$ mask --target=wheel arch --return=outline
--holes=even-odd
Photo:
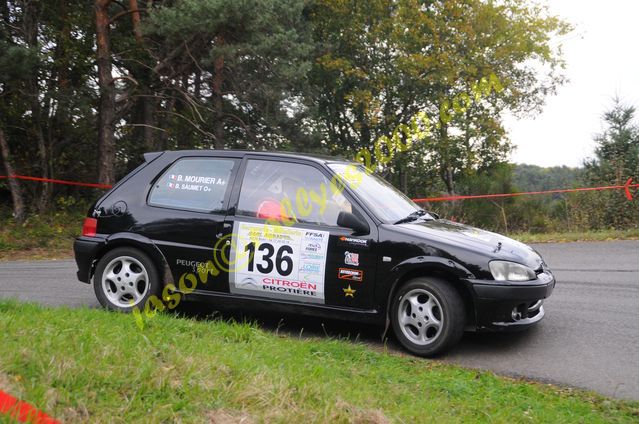
[[[464,278],[473,278],[473,274],[462,266],[452,261],[441,258],[431,258],[436,260],[427,261],[421,260],[410,260],[402,262],[393,268],[394,274],[392,281],[387,292],[385,308],[383,312],[385,321],[384,332],[384,338],[390,326],[390,313],[393,300],[399,288],[412,279],[419,277],[434,277],[442,279],[452,286],[460,295],[464,304],[467,321],[466,325],[472,327],[475,322],[475,310],[472,292],[468,286],[461,280]]]
[[[90,271],[89,282],[94,275],[97,264],[105,254],[119,247],[129,247],[136,248],[149,256],[156,267],[158,274],[162,279],[163,284],[172,280],[170,269],[164,256],[160,250],[151,239],[134,233],[115,233],[107,238],[105,242],[98,251],[94,259]]]

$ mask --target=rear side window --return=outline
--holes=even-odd
[[[149,196],[149,205],[208,212],[223,212],[225,199],[229,190],[231,176],[238,161],[233,159],[211,158],[185,158],[177,161],[157,180]]]

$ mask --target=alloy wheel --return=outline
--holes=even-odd
[[[147,271],[140,261],[130,256],[120,256],[110,261],[105,268],[102,278],[102,289],[109,302],[116,306],[123,308],[134,306],[138,304],[145,296],[150,288],[149,279]]]
[[[411,290],[402,297],[398,310],[398,322],[403,335],[413,343],[422,346],[431,344],[438,338],[442,331],[444,321],[443,320],[442,308],[438,299],[428,290],[419,288]]]

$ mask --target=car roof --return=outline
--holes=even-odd
[[[262,156],[268,156],[276,158],[286,158],[305,159],[324,164],[329,163],[353,163],[353,161],[337,156],[332,156],[323,154],[309,153],[304,153],[285,151],[269,151],[247,150],[223,149],[195,149],[191,150],[170,150],[159,152],[151,152],[143,154],[147,162],[163,153],[168,153],[177,157],[186,156],[209,156],[213,153],[221,156],[242,157],[248,154],[254,154]]]

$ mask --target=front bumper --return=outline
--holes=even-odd
[[[99,251],[103,246],[105,242],[104,239],[98,238],[81,236],[75,239],[73,247],[74,249],[74,254],[76,262],[78,268],[77,275],[78,280],[85,283],[90,283],[94,265],[95,258],[96,258]]]
[[[466,281],[474,297],[475,315],[475,326],[477,331],[513,331],[525,329],[539,322],[544,316],[543,300],[551,295],[555,286],[555,279],[551,272],[546,270],[538,275],[536,280],[524,282],[517,282],[486,280],[478,280],[470,279]]]

